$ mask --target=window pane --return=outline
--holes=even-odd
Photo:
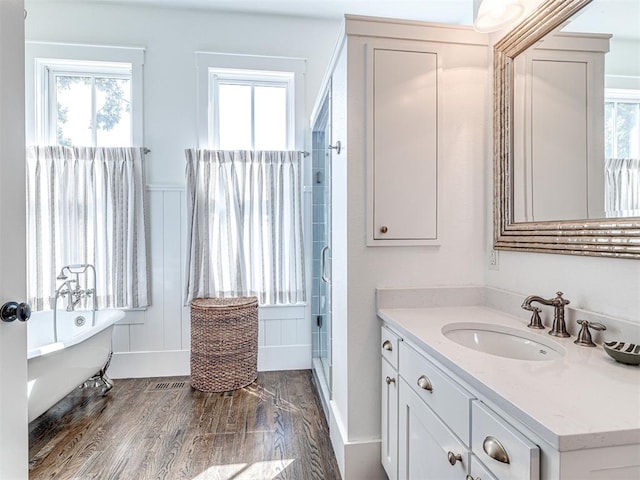
[[[638,104],[632,103],[624,103],[620,102],[617,106],[616,130],[617,154],[617,158],[637,158],[638,153],[638,140],[640,125],[640,121],[638,113]]]
[[[68,146],[74,145],[81,146],[92,146],[92,132],[91,128],[92,116],[91,107],[92,103],[91,99],[92,79],[88,77],[61,75],[56,75],[55,80],[57,105],[56,136],[58,144]]]
[[[255,86],[255,150],[283,150],[287,149],[287,93],[286,87],[282,86],[273,87],[269,86]]]
[[[251,86],[245,85],[239,85],[219,84],[218,107],[219,119],[219,143],[218,148],[225,150],[248,150],[252,149],[251,140]]]
[[[614,112],[614,102],[606,102],[605,105],[605,158],[613,158],[614,153],[613,146],[613,140],[615,123]]]
[[[96,107],[96,128],[97,146],[131,146],[131,79],[97,77],[95,81]]]

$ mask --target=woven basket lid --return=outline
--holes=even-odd
[[[197,298],[192,300],[191,305],[193,307],[209,308],[224,307],[236,307],[249,306],[257,303],[258,301],[257,297],[253,296],[249,297],[232,297],[222,298],[218,297],[214,298]]]

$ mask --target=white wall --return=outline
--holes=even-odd
[[[145,146],[151,149],[147,171],[147,182],[153,185],[184,185],[184,148],[197,146],[198,134],[197,128],[196,51],[294,57],[307,59],[305,119],[308,119],[339,30],[339,22],[288,17],[223,13],[206,11],[135,7],[101,4],[83,4],[52,1],[27,3],[26,40],[145,47],[144,88]]]
[[[188,309],[182,306],[182,283],[184,276],[185,209],[184,202],[184,148],[198,147],[196,51],[302,58],[306,60],[305,87],[303,113],[306,125],[340,27],[340,22],[300,18],[96,4],[92,5],[54,1],[27,3],[26,36],[27,41],[145,47],[144,82],[144,146],[151,149],[146,165],[149,206],[148,210],[152,305],[145,311],[129,312],[125,321],[116,327],[114,338],[115,356],[109,373],[115,377],[174,375],[188,373],[190,324]],[[311,326],[304,306],[285,309],[260,308],[259,369],[309,368],[311,359]]]

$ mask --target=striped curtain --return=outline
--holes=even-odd
[[[186,303],[197,297],[257,296],[262,305],[294,304],[305,301],[305,282],[301,198],[301,153],[291,151],[229,151],[188,149],[186,153],[187,215],[187,264]]]
[[[620,218],[621,217],[640,217],[640,159],[618,158],[607,158],[605,161],[605,211],[606,217]]]
[[[111,148],[44,146],[27,147],[27,182],[28,208],[27,225],[28,251],[27,269],[29,303],[36,310],[52,309],[52,301],[58,282],[56,278],[62,267],[71,264],[93,264],[97,273],[96,296],[98,308],[136,308],[149,306],[145,218],[145,185],[143,164],[144,154],[142,148]]]

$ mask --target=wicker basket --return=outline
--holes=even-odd
[[[253,382],[257,377],[258,302],[257,297],[238,297],[234,298],[196,298],[191,303],[191,385],[196,389],[207,392],[222,392],[241,388]]]

